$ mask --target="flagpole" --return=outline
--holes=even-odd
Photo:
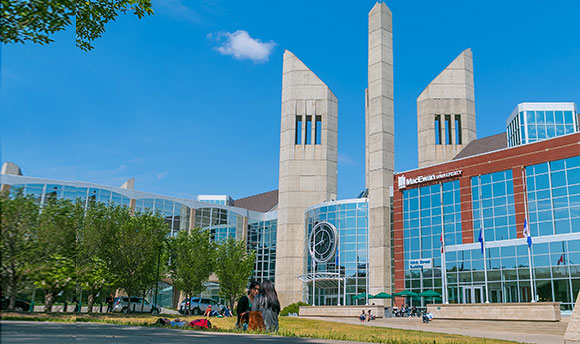
[[[531,291],[531,295],[532,299],[531,302],[536,302],[535,291],[533,280],[533,274],[531,254],[531,245],[527,244],[528,248],[527,248],[529,264],[530,283]],[[525,170],[522,166],[522,180],[524,191],[523,198],[524,196],[524,232],[526,229],[527,221],[528,216],[527,203],[527,192],[525,174]],[[528,228],[528,235],[531,235],[531,232],[529,232],[529,226]]]
[[[444,216],[443,212],[444,208],[443,199],[443,186],[444,185],[440,184],[440,192],[441,214],[441,245],[442,267],[442,284],[443,286],[442,291],[443,291],[442,295],[442,299],[443,303],[447,304],[449,303],[448,296],[447,285],[446,266],[445,253],[444,251],[445,247],[444,224]]]
[[[487,261],[486,252],[485,237],[483,213],[483,205],[481,189],[481,174],[479,177],[479,185],[478,192],[479,190],[480,213],[480,232],[482,240],[481,244],[483,249],[484,276],[485,284],[485,299],[486,297],[485,303],[489,303],[489,293],[487,273]]]

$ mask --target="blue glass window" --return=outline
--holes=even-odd
[[[296,116],[295,131],[295,144],[301,144],[302,142],[302,116]]]

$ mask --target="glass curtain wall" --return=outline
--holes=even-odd
[[[306,213],[306,237],[308,239],[312,230],[319,222],[328,222],[336,228],[338,236],[338,257],[335,256],[327,262],[313,264],[311,256],[307,253],[307,274],[320,273],[338,273],[343,280],[339,283],[337,279],[309,281],[307,285],[308,290],[307,299],[308,304],[314,301],[316,305],[331,305],[344,304],[348,305],[365,304],[365,299],[353,300],[353,296],[368,291],[368,208],[366,199],[356,199],[336,202],[332,204],[323,204],[314,208],[310,208]]]
[[[460,193],[459,180],[441,183],[403,191],[404,248],[405,289],[418,293],[432,289],[442,294],[441,261],[441,238],[442,228],[444,228],[444,238],[446,245],[453,245],[462,243]],[[427,269],[410,268],[409,260],[431,259],[433,268]],[[416,298],[406,303],[417,305],[421,303],[421,298]]]
[[[141,212],[150,211],[157,212],[162,215],[171,230],[170,235],[174,236],[181,230],[186,230],[189,228],[190,208],[183,204],[171,200],[159,198],[144,198],[140,199],[137,199],[135,203],[135,212]]]
[[[277,219],[262,221],[251,222],[248,229],[247,250],[256,252],[256,261],[254,270],[250,279],[262,282],[265,280],[269,280],[275,282],[276,243],[277,227]]]
[[[512,174],[511,170],[503,171],[471,178],[472,193],[474,244],[448,246],[446,256],[450,302],[469,303],[485,302],[485,270],[487,275],[490,302],[530,302],[535,291],[538,301],[559,301],[563,310],[571,310],[580,286],[580,156],[526,167],[525,172],[527,203],[527,216],[533,243],[530,257],[525,239],[517,239],[517,232],[523,230],[515,225]],[[486,258],[484,263],[479,241],[479,228],[483,228]],[[530,259],[532,275],[530,279]]]
[[[553,137],[569,134],[575,132],[575,128],[574,111],[525,111],[525,118],[528,134],[526,143],[530,143]]]
[[[576,233],[580,232],[580,156],[529,166],[525,168],[528,204],[528,211],[530,226],[531,237],[557,234]]]
[[[194,227],[201,228],[209,228],[211,232],[212,238],[214,241],[218,242],[227,238],[230,237],[236,238],[236,231],[243,226],[243,216],[224,208],[212,207],[202,208],[196,209]]]

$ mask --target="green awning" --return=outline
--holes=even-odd
[[[441,297],[441,294],[433,290],[427,290],[423,292],[418,294],[419,296],[427,298],[434,297]]]
[[[393,294],[393,296],[408,297],[419,297],[419,295],[418,294],[413,292],[409,290],[404,290]]]
[[[362,299],[367,297],[367,294],[363,292],[364,293],[361,293],[352,297],[354,299]],[[371,296],[370,294],[369,297]]]
[[[393,298],[393,295],[387,294],[389,293],[382,292],[378,294],[372,297],[372,298],[381,299],[389,299]]]

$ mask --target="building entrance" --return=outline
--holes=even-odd
[[[462,294],[464,303],[484,303],[484,286],[482,285],[477,285],[473,286],[464,286],[463,289]]]

